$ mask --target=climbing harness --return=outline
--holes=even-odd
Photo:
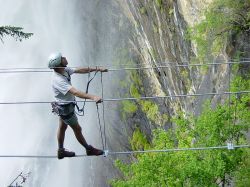
[[[57,115],[61,117],[64,120],[70,119],[74,114],[74,110],[71,109],[74,109],[75,104],[71,102],[71,103],[60,105],[56,102],[52,102],[51,104],[52,108],[52,113]]]
[[[70,83],[71,81],[71,77],[68,71],[64,71],[66,72],[68,76],[67,76],[63,74],[59,74],[61,75],[65,77],[66,77],[66,78]]]
[[[84,108],[86,103],[86,99],[84,99],[83,108],[82,106],[81,110],[77,103],[77,101],[72,101],[66,104],[61,104],[58,102],[51,102],[52,109],[52,113],[53,113],[59,116],[63,119],[65,120],[71,118],[74,114],[75,113],[80,116],[84,116]],[[90,68],[88,68],[88,80],[86,89],[86,93],[88,93],[89,86],[91,82],[95,77],[97,73],[97,66],[96,69],[94,76],[91,79],[90,76]],[[71,76],[70,76],[68,71],[64,71],[66,72],[68,76],[67,76],[63,74],[61,75],[67,78],[66,79],[70,82],[71,80]],[[77,111],[74,110],[70,111],[70,109],[75,107],[76,106]]]
[[[65,120],[71,118],[74,114],[74,110],[72,111],[70,111],[70,107],[72,107],[74,108],[73,104],[74,105],[75,105],[74,102],[72,102],[65,104],[61,104],[60,106],[59,102],[51,102],[52,112],[52,113],[57,115],[61,117],[61,118]],[[68,71],[64,71],[67,73],[67,77],[65,74],[59,74],[64,77],[68,80],[69,83],[71,81],[71,77]]]

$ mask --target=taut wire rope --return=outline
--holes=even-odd
[[[104,147],[106,150],[107,145],[106,136],[106,130],[105,115],[105,104],[103,100],[102,105],[102,114],[103,118],[104,132]],[[104,93],[103,78],[103,74],[101,71],[101,78],[100,76],[101,82],[101,90],[102,100],[104,97]]]
[[[230,73],[231,69],[230,64],[239,64],[239,62],[226,62],[224,63],[218,63],[196,64],[172,64],[168,63],[168,65],[155,66],[149,67],[132,67],[116,69],[110,69],[107,71],[113,71],[136,70],[150,69],[161,68],[183,67],[198,66],[216,65],[225,64],[229,64],[229,92],[213,93],[190,94],[171,95],[163,96],[140,97],[138,98],[121,98],[107,99],[103,99],[103,101],[112,102],[116,101],[129,100],[153,99],[167,98],[182,97],[188,97],[210,95],[220,95],[229,94],[229,121],[230,119],[230,114],[231,94],[250,93],[248,90],[244,91],[234,92],[230,92],[230,81],[231,77]],[[124,154],[150,153],[168,152],[185,151],[207,150],[216,149],[220,149],[249,148],[249,145],[237,145],[229,144],[231,145],[223,146],[207,147],[185,148],[168,149],[158,150],[150,150],[128,151],[112,151],[107,154],[113,155]],[[39,72],[53,72],[47,70],[31,68],[27,70],[23,69],[12,69],[0,69],[0,73],[8,73]],[[57,158],[57,156],[51,155],[13,155],[0,155],[0,158],[7,157],[31,158]],[[0,104],[30,104],[47,103],[51,103],[51,101],[42,101],[44,102],[36,101],[21,101],[17,102],[0,102]],[[98,116],[99,126],[100,131],[101,135],[103,150],[106,145],[106,137],[105,140],[105,144],[103,141],[103,136],[101,127],[99,111],[98,104],[96,104]],[[67,101],[70,102],[95,102],[93,101],[86,100],[84,101]],[[83,157],[88,155],[76,155],[76,157]],[[250,61],[240,61],[245,63],[249,63]],[[102,97],[103,95],[103,82],[102,84]],[[103,118],[104,116],[104,103],[103,105]],[[102,73],[101,75],[101,83],[102,81]],[[104,126],[104,132],[105,130],[105,124]]]
[[[233,150],[239,148],[249,148],[250,146],[250,145],[235,145],[229,144],[225,146],[220,146],[202,147],[184,148],[163,149],[161,150],[147,150],[129,151],[108,151],[107,155],[115,155],[132,154],[136,154],[141,153],[139,154],[150,153],[165,153],[169,152],[188,151],[194,151],[205,150],[224,149]],[[45,158],[57,158],[57,156],[55,155],[0,155],[0,158],[40,158],[38,159]],[[74,157],[87,157],[86,153],[82,155],[77,155]],[[105,156],[104,154],[103,156]]]
[[[103,151],[104,150],[104,146],[103,135],[101,125],[101,123],[99,111],[98,103],[96,103],[97,114],[98,118],[99,132],[101,137],[102,147]]]
[[[236,114],[237,110],[237,107],[239,96],[240,93],[236,93],[235,96],[235,102],[236,103],[232,103],[231,94],[228,95],[228,122],[229,128],[232,127],[231,130],[231,134],[230,141],[233,142],[234,140],[238,140],[236,139],[238,138],[234,139],[235,134],[234,130],[235,131],[236,120],[237,112]],[[228,89],[230,93],[231,90],[231,76],[232,64],[228,64],[229,71],[228,78]],[[231,108],[232,104],[234,104],[234,110],[233,117],[231,117]]]
[[[244,90],[246,91],[230,92],[223,92],[219,93],[219,92],[210,93],[192,94],[184,94],[176,95],[158,96],[139,97],[137,98],[130,97],[124,98],[109,98],[103,99],[103,101],[110,102],[116,102],[126,100],[137,100],[156,99],[172,98],[179,97],[187,97],[206,96],[220,95],[235,94],[249,94],[250,92],[250,90]],[[16,101],[12,102],[0,102],[0,105],[12,105],[29,104],[45,104],[53,102],[54,101]],[[77,101],[67,101],[62,102],[64,103],[80,102],[78,103],[86,102],[94,102],[96,101],[89,100],[85,101],[79,100]],[[60,103],[59,101],[58,103]]]
[[[230,61],[228,62],[213,63],[195,64],[178,64],[173,62],[165,63],[161,63],[166,65],[152,66],[145,66],[137,67],[139,66],[131,67],[125,67],[125,66],[122,68],[111,68],[107,70],[110,71],[116,71],[135,70],[152,69],[165,68],[184,67],[191,67],[208,66],[232,64],[237,64],[250,63],[250,61]],[[49,68],[0,68],[0,73],[40,73],[53,72],[53,70],[49,70]],[[64,67],[56,67],[59,68],[66,68]],[[78,68],[76,67],[69,67],[72,68]],[[102,66],[101,64],[100,66]]]
[[[231,117],[231,94],[229,94],[228,97],[228,126],[229,128],[233,125],[229,124],[232,122]],[[231,66],[232,65],[228,64],[228,89],[229,93],[231,91],[230,86],[231,88]],[[233,142],[233,133],[231,133],[230,141]]]
[[[235,131],[234,133],[235,129],[237,116],[237,111],[239,96],[240,98],[239,94],[236,94],[235,97],[236,97],[235,100],[234,113],[233,126],[232,133],[232,137],[236,136],[235,135]],[[238,137],[234,137],[237,139],[235,139],[238,143]]]

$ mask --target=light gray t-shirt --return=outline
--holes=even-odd
[[[66,103],[62,103],[65,101],[73,101],[75,100],[75,96],[70,93],[69,91],[72,87],[71,82],[71,78],[70,76],[74,73],[74,69],[66,67],[63,75],[56,72],[53,72],[52,81],[52,87],[54,95],[55,101],[57,102],[61,102],[58,104],[62,105],[63,104],[68,104]]]

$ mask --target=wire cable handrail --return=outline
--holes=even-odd
[[[112,152],[107,153],[111,155],[122,154],[128,154],[145,153],[153,153],[166,152],[170,152],[187,151],[191,151],[204,150],[221,149],[227,149],[229,150],[237,148],[249,148],[250,146],[250,145],[236,145],[228,144],[230,145],[223,146],[219,146],[205,147],[201,147],[185,148],[177,148],[171,149],[155,150],[146,150],[132,151],[128,151]]]
[[[250,63],[250,61],[232,61],[228,62],[213,63],[195,64],[177,64],[172,62],[168,63],[161,63],[166,65],[150,66],[143,66],[137,67],[139,66],[131,67],[115,68],[111,68],[107,70],[110,71],[118,71],[133,70],[152,69],[165,68],[182,67],[203,66],[207,66],[231,64],[237,64]],[[43,68],[41,67],[37,68],[33,68],[27,67],[29,68],[0,68],[0,73],[42,73],[53,72],[53,70],[51,70],[48,68]],[[71,68],[78,68],[76,67],[68,67]],[[64,67],[57,67],[60,68],[66,68]],[[101,68],[104,65],[100,65]],[[96,65],[93,65],[93,67],[95,66],[96,68]]]
[[[152,153],[165,153],[169,152],[188,151],[192,151],[207,150],[220,149],[224,149],[233,150],[237,148],[249,148],[250,146],[250,145],[234,145],[230,143],[229,143],[225,146],[220,146],[202,147],[183,148],[164,149],[156,150],[147,150],[129,151],[113,151],[105,150],[105,154],[103,156],[113,155],[128,154],[135,154]],[[57,158],[57,156],[55,155],[0,155],[0,158]],[[76,155],[73,157],[86,157],[89,155],[83,154],[81,155]]]
[[[111,98],[103,99],[103,101],[112,102],[116,101],[133,100],[137,100],[154,99],[159,99],[170,98],[187,97],[207,96],[219,95],[236,94],[246,94],[250,93],[250,90],[245,90],[247,91],[230,92],[212,93],[190,94],[184,94],[176,95],[160,96],[156,96],[140,97],[136,98],[132,97],[122,98]],[[56,101],[18,101],[14,102],[0,102],[0,105],[6,105],[23,104],[45,104],[54,102]],[[70,101],[56,102],[59,103],[66,103],[79,102],[79,103],[86,102],[82,100],[76,100],[78,101],[73,100],[75,101]],[[96,102],[91,100],[86,100],[87,103],[88,102]]]

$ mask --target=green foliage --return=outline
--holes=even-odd
[[[140,105],[142,109],[143,112],[147,115],[148,119],[152,121],[156,121],[159,116],[159,112],[158,105],[152,102],[153,101],[149,101],[145,100],[147,101],[140,101]]]
[[[187,38],[193,41],[197,46],[197,53],[199,61],[205,61],[211,59],[212,56],[218,55],[225,46],[225,42],[228,37],[232,32],[237,33],[245,33],[250,32],[250,1],[246,0],[241,0],[237,1],[233,0],[215,0],[211,5],[204,13],[205,19],[193,27],[188,29]]]
[[[157,25],[155,24],[153,24],[153,32],[158,34],[159,30]],[[154,54],[153,56],[152,54],[153,58],[155,58]]]
[[[168,15],[173,15],[174,11],[174,9],[172,7],[170,10],[169,8]]]
[[[146,113],[148,118],[152,120],[153,122],[156,117],[158,113],[158,105],[150,101],[142,101],[141,103],[142,111]]]
[[[162,8],[162,0],[155,0],[156,5],[160,8]]]
[[[118,179],[111,182],[112,186],[204,186],[213,186],[224,185],[232,180],[239,186],[247,186],[250,182],[249,178],[250,172],[249,166],[250,162],[248,149],[241,149],[227,150],[218,149],[214,150],[186,151],[163,153],[155,153],[143,154],[136,157],[137,161],[130,164],[125,164],[120,161],[118,166],[124,175],[124,179]],[[171,129],[167,131],[160,129],[156,129],[153,134],[153,140],[149,149],[163,149],[180,148],[197,147],[222,146],[226,144],[229,140],[233,140],[233,144],[247,144],[245,134],[250,126],[250,116],[249,109],[246,103],[250,98],[249,94],[243,94],[238,98],[232,97],[230,110],[227,102],[223,105],[219,105],[215,108],[211,108],[208,102],[205,105],[202,113],[199,117],[187,116],[180,114],[173,118],[173,121],[176,125],[175,129]],[[146,140],[139,130],[136,130],[131,141],[134,149],[145,149]],[[232,83],[232,90],[237,89],[250,89],[249,79],[236,78]]]
[[[122,101],[122,107],[123,105],[122,109],[124,112],[129,113],[133,113],[137,111],[137,105],[130,101],[126,100]]]
[[[249,90],[250,86],[250,73],[243,76],[245,76],[244,78],[240,76],[235,77],[231,84],[230,83],[230,88],[232,92],[236,92],[240,90]],[[246,96],[248,95],[244,95],[242,96]]]
[[[140,91],[141,92],[143,91],[142,82],[139,76],[137,71],[131,71],[129,74],[129,78],[131,81],[130,89],[129,91],[131,96],[135,98],[137,98],[141,97]]]
[[[157,104],[151,101],[147,101],[141,100],[136,102],[126,101],[121,102],[121,115],[123,119],[125,119],[132,116],[129,116],[134,113],[138,110],[138,107],[140,107],[142,111],[146,114],[147,118],[152,122],[160,126],[165,124],[169,119],[168,115],[166,114],[161,114],[160,112]],[[119,86],[125,90],[124,92],[129,92],[130,96],[135,98],[139,98],[144,91],[143,86],[142,80],[138,72],[139,71],[126,71],[125,74],[124,79],[119,81]],[[120,58],[117,58],[115,63],[119,66],[119,64],[125,64],[134,65],[134,62],[130,61],[125,57],[128,56],[128,52],[126,49],[122,49],[117,52],[117,56],[120,56]],[[150,52],[152,56],[154,56],[156,52],[152,49]]]
[[[154,123],[160,126],[164,125],[169,119],[168,115],[164,114],[161,114],[160,112],[157,104],[151,101],[144,100],[140,100],[139,102],[138,100],[138,104],[143,112],[144,112],[149,120]],[[132,97],[137,98],[141,97],[140,91],[141,93],[143,90],[143,86],[142,81],[139,76],[138,73],[139,72],[133,71],[130,74],[130,78],[132,81],[131,85],[130,86],[130,93]]]
[[[150,47],[149,50],[149,52],[152,57],[152,58],[156,59],[158,55],[157,51],[153,48]],[[154,32],[158,33],[160,28],[155,24],[154,23],[153,30]]]
[[[135,97],[140,97],[140,95],[134,83],[139,84],[139,80],[132,80],[131,78],[135,73],[136,72],[129,71],[125,71],[124,75],[120,75],[114,79],[115,83],[113,84],[118,84],[120,88],[121,92],[117,92],[120,98],[121,97],[130,97],[131,94]],[[135,62],[134,62],[129,58],[129,54],[128,49],[123,47],[116,50],[116,57],[114,58],[113,63],[119,69],[121,65],[123,66],[127,65],[130,66],[134,66]],[[121,116],[123,120],[127,120],[127,118],[132,116],[138,109],[137,103],[133,101],[126,100],[122,101],[121,100],[119,107]],[[130,93],[130,95],[128,94],[126,93]]]
[[[1,26],[0,29],[0,38],[3,43],[3,37],[7,35],[9,35],[17,40],[22,41],[23,39],[27,39],[33,35],[33,33],[26,33],[22,31],[24,29],[20,27],[6,26]]]
[[[159,110],[159,108],[157,104],[151,101],[145,100],[141,100],[137,103],[139,103],[140,107],[150,121],[160,126],[163,126],[169,119],[169,118],[167,114],[161,114]]]
[[[148,14],[147,13],[147,11],[145,7],[141,7],[139,10],[142,15]]]
[[[133,98],[138,98],[142,95],[139,93],[139,91],[134,83],[132,84],[131,84],[130,88],[130,92],[131,96],[135,97]]]
[[[121,102],[121,114],[123,119],[125,119],[130,116],[127,115],[130,115],[134,113],[138,110],[137,104],[133,101],[126,100]],[[129,91],[130,95],[136,98],[140,97],[139,91],[138,90],[133,81],[132,83],[128,80],[130,80],[130,75],[128,72],[126,78],[127,79],[120,81],[120,85],[121,87],[126,89],[129,88]],[[130,86],[128,85],[131,84]]]
[[[243,187],[250,186],[250,176],[249,178],[250,172],[250,150],[246,150],[244,153],[243,161],[244,159],[244,161],[240,163],[239,168],[239,170],[235,172],[234,177],[235,175],[235,186],[239,187]]]
[[[187,90],[191,89],[192,84],[190,78],[189,77],[189,73],[188,69],[182,68],[180,70],[180,74],[182,78],[185,83]]]
[[[141,132],[139,128],[135,128],[137,129],[134,131],[131,139],[130,142],[131,145],[133,150],[145,150],[150,148],[150,145],[145,135]]]
[[[150,121],[160,126],[164,125],[168,120],[169,122],[169,116],[166,114],[161,114],[160,112],[157,104],[151,101],[139,100],[135,102],[129,101],[122,101],[120,107],[121,105],[121,113],[122,119],[126,119],[139,110],[137,109],[140,108],[145,114]],[[142,81],[137,71],[130,71],[126,72],[125,80],[120,80],[120,87],[129,90],[124,92],[129,92],[130,96],[136,98],[140,98],[141,94],[144,90]]]

